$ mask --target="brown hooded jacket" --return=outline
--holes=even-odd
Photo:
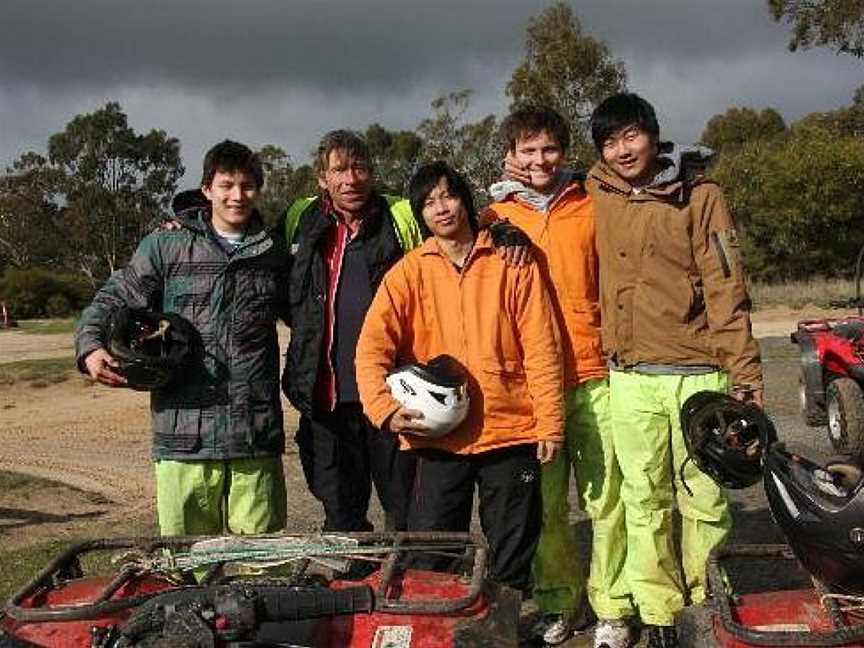
[[[688,178],[686,173],[663,174],[667,180],[637,191],[601,162],[592,167],[586,184],[595,204],[600,272],[603,346],[613,367],[631,368],[637,365],[670,365],[676,367],[708,365],[728,370],[733,384],[762,388],[762,376],[759,348],[751,333],[750,303],[740,259],[735,226],[719,187],[700,173]]]

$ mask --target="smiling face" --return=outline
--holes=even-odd
[[[556,173],[564,159],[564,153],[555,136],[544,129],[538,133],[530,134],[517,138],[513,150],[516,163],[530,174],[532,188],[543,193],[553,185]]]
[[[356,214],[361,211],[371,195],[373,184],[372,172],[368,161],[352,156],[344,149],[337,148],[330,151],[327,156],[326,167],[320,172],[318,180],[319,187],[328,193],[337,212],[343,214]]]
[[[213,176],[211,183],[201,187],[202,191],[212,206],[212,221],[215,228],[220,231],[230,233],[239,233],[243,232],[253,212],[254,206],[260,190],[252,174],[244,171],[236,171],[232,172],[217,170]]]
[[[422,209],[423,220],[430,231],[436,238],[451,240],[457,240],[471,234],[468,212],[461,198],[456,194],[450,191],[446,177],[442,177],[425,198]]]
[[[657,143],[654,137],[646,131],[633,124],[612,133],[603,142],[601,152],[603,160],[614,173],[632,185],[646,184],[654,176],[657,156]]]

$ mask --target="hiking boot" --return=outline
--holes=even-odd
[[[647,648],[679,648],[678,638],[676,629],[674,625],[669,626],[649,625],[646,628],[648,635],[648,639]]]
[[[594,648],[629,648],[633,645],[634,641],[633,633],[627,620],[625,619],[600,619],[596,625],[593,644]]]
[[[532,633],[536,638],[541,640],[547,645],[554,646],[562,643],[571,637],[574,633],[583,631],[589,627],[593,621],[593,613],[584,612],[580,614],[566,613],[552,613],[543,615],[533,628]]]

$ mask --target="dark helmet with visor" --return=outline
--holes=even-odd
[[[726,488],[739,489],[751,486],[762,478],[762,459],[767,450],[778,438],[773,424],[761,409],[751,404],[743,403],[723,393],[711,391],[699,391],[685,401],[681,411],[681,426],[689,458],[718,484]]]
[[[148,391],[165,387],[180,375],[188,363],[196,333],[193,325],[177,314],[120,308],[111,318],[108,328],[108,351],[119,364],[118,373],[125,377],[129,388],[142,391]]]
[[[805,569],[835,593],[859,595],[864,594],[864,491],[861,465],[839,460],[821,465],[787,451],[781,447],[775,447],[765,458],[764,486],[772,516],[785,535],[788,543]]]

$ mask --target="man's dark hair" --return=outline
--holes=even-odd
[[[659,137],[659,126],[654,108],[650,103],[635,93],[618,93],[607,98],[596,107],[591,118],[591,132],[594,145],[598,152],[602,150],[604,142],[613,134],[623,129],[634,125],[652,136],[656,141]]]
[[[335,150],[344,150],[348,157],[365,163],[371,167],[372,163],[368,144],[360,134],[350,130],[341,129],[328,132],[322,138],[318,146],[315,164],[315,169],[318,174],[325,172],[328,168],[330,153]]]
[[[440,160],[422,165],[415,173],[409,183],[408,195],[413,214],[419,226],[424,239],[429,237],[431,233],[425,223],[422,212],[426,199],[442,178],[446,179],[449,191],[459,197],[467,212],[469,224],[475,236],[479,229],[479,222],[470,186],[462,175],[445,162]]]
[[[517,140],[537,135],[544,131],[553,136],[562,150],[566,152],[570,143],[570,129],[568,124],[558,112],[548,107],[523,107],[511,113],[504,121],[501,128],[501,132],[511,151],[515,150]]]
[[[240,172],[248,173],[254,178],[257,188],[261,188],[264,183],[264,175],[262,165],[259,156],[248,147],[240,143],[226,139],[212,147],[206,154],[204,159],[201,186],[208,187],[212,184],[215,174],[220,171],[229,173]]]

